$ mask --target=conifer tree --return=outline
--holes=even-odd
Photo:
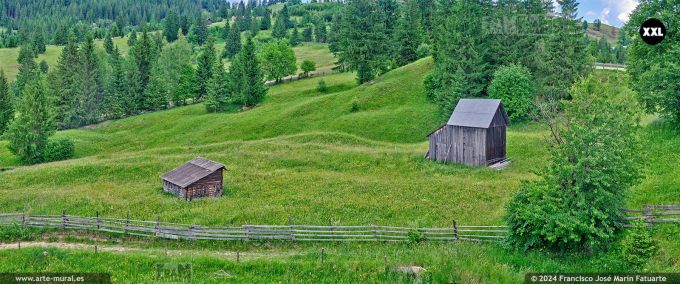
[[[106,90],[103,102],[103,110],[105,118],[120,118],[125,115],[124,102],[126,99],[125,77],[121,55],[118,47],[115,47],[109,59],[109,64],[111,67],[111,71],[106,82]]]
[[[159,110],[165,108],[167,105],[168,90],[166,86],[165,78],[163,76],[163,71],[158,64],[154,64],[151,71],[150,75],[149,82],[145,90],[144,99],[144,110]]]
[[[341,32],[339,45],[342,52],[339,55],[339,59],[343,62],[347,64],[350,69],[357,70],[357,81],[361,84],[374,79],[378,70],[381,70],[386,61],[387,52],[386,43],[384,14],[375,0],[357,0],[352,1],[345,5],[343,10]]]
[[[127,43],[128,43],[128,46],[132,47],[136,44],[137,40],[137,34],[134,30],[130,32]]]
[[[291,46],[296,46],[300,44],[300,36],[298,31],[297,28],[293,27],[292,31],[289,38],[289,42]]]
[[[312,42],[313,34],[312,26],[308,25],[303,29],[303,41],[306,42]]]
[[[186,64],[181,67],[180,72],[181,70],[180,77],[178,83],[173,91],[171,96],[174,105],[184,105],[187,103],[187,99],[194,98],[198,96],[199,90],[200,85],[197,79],[195,70],[190,64]]]
[[[48,96],[48,89],[45,80],[39,74],[28,82],[22,93],[21,100],[17,107],[18,116],[14,119],[7,130],[6,137],[9,142],[9,150],[20,158],[23,163],[30,164],[39,163],[43,161],[43,155],[44,151],[47,146],[49,136],[55,132],[55,128],[53,122],[53,115]]]
[[[396,62],[398,66],[402,66],[414,61],[418,58],[417,50],[422,42],[422,35],[423,31],[421,27],[420,11],[416,0],[407,0],[404,4],[404,8],[401,16],[398,21],[395,34],[396,56]]]
[[[240,92],[243,104],[246,106],[251,107],[256,105],[263,99],[266,94],[267,90],[264,84],[264,77],[260,65],[260,63],[255,53],[255,47],[252,38],[248,38],[246,42],[238,56],[238,59],[240,67],[241,81]]]
[[[14,86],[14,92],[16,96],[20,96],[24,88],[27,83],[34,79],[37,73],[37,64],[35,63],[33,49],[31,45],[22,45],[20,52],[19,59],[20,59],[19,63],[18,72]]]
[[[176,12],[172,11],[170,11],[164,20],[164,27],[163,34],[166,40],[170,43],[174,42],[177,38],[178,32],[180,28],[179,18],[178,17]]]
[[[272,37],[276,39],[280,39],[285,37],[287,33],[287,20],[283,17],[286,17],[282,14],[283,10],[277,14],[274,24],[272,32]],[[284,10],[286,6],[284,4]]]
[[[165,87],[168,98],[175,106],[179,102],[183,103],[184,99],[178,100],[174,100],[175,95],[173,92],[177,89],[177,85],[180,83],[183,70],[186,65],[191,67],[192,61],[192,48],[185,37],[180,35],[178,39],[174,42],[165,46],[162,50],[156,64],[162,71],[162,77],[164,80]]]
[[[321,21],[319,21],[315,24],[315,28],[314,32],[315,36],[315,41],[321,43],[325,43],[327,40],[327,28],[325,22]]]
[[[80,93],[78,96],[82,101],[78,114],[79,120],[76,126],[80,126],[97,122],[99,121],[101,112],[100,108],[103,100],[103,79],[98,56],[95,53],[95,46],[93,37],[88,35],[80,50],[80,62],[79,66],[80,72],[78,85]]]
[[[141,90],[146,89],[148,82],[155,55],[155,48],[146,28],[144,28],[142,35],[133,48],[133,52],[134,62],[136,63],[139,77],[139,82]],[[136,101],[138,109],[144,109],[144,96],[143,92],[136,93]]]
[[[112,53],[114,49],[114,45],[111,36],[111,34],[107,33],[104,42],[104,46],[105,50],[108,54],[112,54]]]
[[[207,94],[209,82],[212,77],[213,71],[214,63],[216,59],[215,51],[212,37],[209,37],[202,49],[197,59],[197,69],[196,74],[199,84],[198,93],[196,99],[198,101],[204,99]]]
[[[209,83],[209,87],[207,96],[205,104],[207,111],[212,112],[219,112],[224,111],[228,103],[229,81],[222,62],[219,58],[215,63],[213,75]]]
[[[121,33],[120,29],[116,23],[114,22],[111,27],[109,31],[109,33],[111,36],[112,37],[117,37],[122,35],[122,31]]]
[[[4,70],[0,70],[0,136],[4,133],[8,125],[14,117],[14,113],[13,98],[9,90],[9,87],[7,79],[5,75]]]
[[[56,82],[51,86],[55,97],[56,115],[55,121],[59,129],[76,127],[76,120],[78,115],[77,111],[79,107],[79,100],[80,66],[80,61],[79,48],[77,43],[77,39],[74,32],[71,32],[68,37],[68,41],[61,53],[56,70]]]
[[[265,9],[265,12],[260,22],[260,29],[263,30],[267,30],[271,28],[271,13],[270,9]]]
[[[235,21],[229,29],[228,37],[225,40],[225,47],[222,56],[228,58],[232,58],[240,51],[241,47],[241,35],[240,30],[236,21]]]

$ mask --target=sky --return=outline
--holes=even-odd
[[[638,4],[638,0],[581,0],[578,9],[578,15],[589,22],[593,22],[596,19],[600,19],[603,23],[617,27],[621,27],[628,21],[630,13],[633,11]]]

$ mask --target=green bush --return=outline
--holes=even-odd
[[[632,92],[616,84],[616,79],[589,77],[575,85],[572,91],[572,100],[565,103],[565,118],[561,124],[552,124],[553,136],[550,147],[551,163],[541,172],[542,180],[524,182],[508,204],[506,220],[510,231],[509,242],[522,249],[547,249],[555,251],[582,251],[589,252],[607,247],[623,224],[624,198],[628,189],[639,181],[642,162],[638,133],[639,112]]]
[[[429,45],[424,43],[419,45],[416,51],[416,54],[418,58],[423,58],[431,55],[431,49]]]
[[[357,98],[353,98],[351,102],[350,111],[351,112],[355,112],[359,111],[359,103]]]
[[[426,240],[426,239],[425,235],[421,232],[417,230],[410,230],[407,235],[408,239],[408,242],[411,244],[417,244],[422,242]]]
[[[44,161],[47,162],[63,160],[73,158],[75,149],[74,143],[70,139],[64,138],[59,139],[49,140],[49,141],[43,153]]]
[[[317,87],[317,91],[322,92],[326,92],[327,90],[327,86],[325,80],[322,79],[318,81]]]
[[[510,65],[498,68],[494,74],[491,84],[488,91],[489,97],[502,100],[503,105],[511,120],[522,119],[530,115],[534,108],[532,101],[534,96],[534,90],[532,81],[532,77],[529,70],[525,67],[520,65]]]
[[[641,220],[637,220],[632,223],[633,226],[625,235],[621,243],[621,255],[626,263],[633,268],[639,268],[645,265],[649,259],[655,255],[658,250],[658,245],[649,228],[647,228],[645,222]]]
[[[0,242],[8,243],[15,242],[21,240],[27,240],[30,235],[29,230],[25,227],[18,224],[12,224],[8,226],[0,226]]]

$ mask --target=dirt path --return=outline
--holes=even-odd
[[[110,245],[98,245],[96,250],[118,253],[133,252],[137,252],[153,254],[163,254],[167,253],[168,256],[192,256],[190,255],[209,256],[236,260],[237,254],[241,260],[248,259],[271,258],[284,258],[302,253],[284,252],[249,252],[223,251],[222,252],[206,250],[175,250],[171,249],[167,250],[155,248],[145,248],[129,247]],[[94,251],[96,245],[77,243],[55,242],[47,242],[36,241],[32,242],[21,242],[21,248],[33,247],[52,248],[80,250],[90,250]],[[0,250],[15,249],[19,248],[19,243],[10,243],[6,244],[0,244]]]

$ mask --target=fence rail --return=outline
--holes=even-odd
[[[507,232],[507,226],[458,226],[454,221],[451,227],[427,228],[402,227],[375,225],[353,226],[283,225],[204,226],[161,222],[159,218],[155,221],[113,218],[90,217],[67,215],[27,215],[19,213],[0,214],[0,224],[19,224],[31,227],[82,230],[146,237],[189,240],[282,240],[308,242],[402,242],[416,239],[428,241],[492,241],[504,238]]]
[[[660,223],[680,223],[680,205],[644,205],[642,210],[624,210],[629,216],[624,219],[629,220],[629,221],[643,219],[647,224]]]
[[[328,242],[403,242],[416,239],[430,241],[496,241],[504,238],[508,231],[507,226],[491,226],[457,225],[454,219],[450,227],[426,228],[375,225],[348,226],[300,225],[253,225],[231,226],[207,226],[162,222],[159,216],[155,221],[147,220],[136,220],[127,218],[102,218],[97,211],[95,217],[90,217],[67,215],[64,210],[61,215],[31,215],[20,213],[0,213],[0,225],[15,224],[32,227],[83,230],[135,236],[171,239],[194,240],[273,240]],[[644,205],[642,210],[622,210],[629,216],[624,218],[629,221],[641,219],[649,224],[673,222],[680,223],[680,205]]]

